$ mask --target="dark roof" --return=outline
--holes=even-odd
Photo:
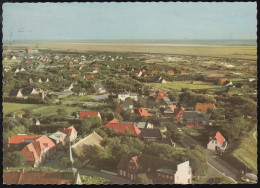
[[[156,137],[157,140],[162,140],[163,138],[163,136],[160,130],[158,129],[143,129],[140,134],[139,136],[140,138],[149,137]]]
[[[188,122],[191,123],[197,123],[198,121],[198,112],[191,111],[187,111],[183,113],[183,121],[187,121],[188,119],[192,119],[193,122]]]
[[[126,100],[119,106],[124,109],[127,108],[129,108],[130,105],[134,105],[133,104],[132,100]]]
[[[201,125],[208,125],[210,121],[209,120],[207,117],[202,116],[198,116],[198,124]],[[206,123],[207,124],[202,124],[202,121],[205,121]]]
[[[163,138],[163,140],[159,140],[156,142],[163,144],[169,144],[170,146],[174,146],[174,143],[171,138]]]
[[[17,96],[17,95],[19,91],[19,89],[14,89],[10,91],[9,95],[10,97],[13,96]]]
[[[31,94],[34,88],[27,87],[22,89],[22,93],[23,95],[27,95]]]

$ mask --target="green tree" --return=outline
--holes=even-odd
[[[3,157],[3,163],[4,167],[13,167],[20,166],[24,165],[25,161],[26,160],[24,155],[19,151],[15,151],[13,152],[9,152],[5,155]]]
[[[148,178],[147,177],[145,173],[141,174],[138,174],[137,177],[137,183],[142,184],[153,184],[152,180]]]
[[[32,118],[33,116],[32,110],[30,109],[25,109],[24,112],[23,118],[24,117],[28,119]]]

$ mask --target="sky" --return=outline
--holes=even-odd
[[[34,40],[71,39],[105,40],[118,39],[168,39],[172,40],[195,39],[210,39],[214,40],[219,39],[257,39],[257,15],[256,2],[206,2],[202,3],[184,2],[175,2],[119,3],[99,3],[5,3],[3,6],[3,40]]]

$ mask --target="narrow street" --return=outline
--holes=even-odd
[[[219,171],[224,175],[229,177],[236,181],[238,183],[244,183],[241,179],[241,175],[238,170],[234,168],[227,163],[223,160],[210,151],[206,149],[205,150],[207,154],[208,159],[208,163],[218,170]],[[183,141],[185,145],[190,146],[195,144],[197,145],[201,145],[199,142],[194,139],[189,135],[188,134],[183,132],[184,136],[184,141]]]

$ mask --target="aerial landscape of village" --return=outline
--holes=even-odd
[[[3,21],[2,70],[3,184],[174,184],[254,184],[258,182],[257,151],[257,75],[256,2],[224,3],[155,3],[43,3],[3,3]],[[174,29],[176,22],[182,31],[178,32]],[[200,18],[206,19],[194,24]],[[207,6],[208,11],[200,11]],[[110,18],[113,22],[106,24]],[[161,27],[156,31],[155,26]],[[174,27],[169,26],[170,22]]]

